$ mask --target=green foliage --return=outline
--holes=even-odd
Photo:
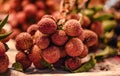
[[[18,71],[23,72],[23,68],[22,64],[18,63],[20,62],[15,62],[15,64],[14,62],[12,66],[13,68],[13,69]]]

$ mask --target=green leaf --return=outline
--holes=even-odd
[[[103,10],[103,5],[100,5],[96,6],[92,8],[90,9],[92,9],[96,12],[98,12],[102,10]]]
[[[93,10],[89,9],[86,9],[81,12],[84,16],[85,15],[89,17],[92,17],[93,16],[95,12]]]
[[[5,43],[4,44],[6,51],[10,50],[9,49],[8,45]]]
[[[94,20],[101,21],[107,20],[112,18],[115,17],[111,14],[104,14],[102,15],[102,14],[96,17],[94,17]]]
[[[105,32],[110,31],[115,27],[116,23],[116,21],[114,20],[104,20],[103,22],[102,20],[102,25],[104,29]]]
[[[88,62],[84,63],[81,67],[76,70],[72,71],[72,72],[76,73],[89,71],[89,70],[95,66],[96,62],[96,60],[94,56],[91,56],[91,58]]]
[[[3,19],[0,23],[0,29],[2,29],[2,28],[7,22],[9,15],[7,15],[4,20]]]
[[[47,63],[43,58],[40,62],[41,62],[41,64],[49,68],[52,68],[51,64]]]
[[[15,62],[15,64],[14,62],[12,66],[13,68],[13,69],[18,71],[23,72],[23,68],[22,64],[18,63],[20,62]]]
[[[107,46],[104,50],[99,53],[96,54],[95,57],[98,61],[99,59],[100,58],[105,58],[111,56],[117,55],[117,50],[114,48]]]
[[[1,40],[7,37],[11,34],[13,33],[11,31],[10,33],[0,34],[0,40]]]

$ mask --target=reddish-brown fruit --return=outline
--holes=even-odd
[[[85,44],[84,46],[84,49],[81,54],[80,57],[83,58],[88,55],[88,48]]]
[[[18,34],[20,34],[21,31],[17,28],[15,28],[14,27],[13,32],[10,36],[11,39],[15,39]]]
[[[36,68],[41,69],[45,68],[40,62],[42,58],[41,56],[41,52],[40,48],[36,45],[34,45],[29,55],[29,58],[33,63]]]
[[[28,33],[32,35],[34,35],[37,30],[38,30],[38,26],[35,24],[33,24],[29,26],[27,30]]]
[[[93,22],[91,26],[91,30],[95,32],[98,36],[102,36],[104,32],[104,30],[102,26],[102,23],[100,22]]]
[[[0,57],[0,73],[2,73],[6,72],[8,68],[9,62],[8,56],[5,54],[4,55]]]
[[[81,62],[80,58],[76,57],[74,58],[70,58],[65,61],[65,66],[71,70],[75,70],[81,66]]]
[[[83,16],[82,20],[82,24],[81,24],[83,28],[88,28],[89,25],[90,27],[90,20],[87,16]]]
[[[45,11],[43,10],[39,10],[36,14],[36,20],[39,21],[45,13]]]
[[[80,18],[81,17],[77,14],[69,14],[67,17],[68,20],[71,19],[79,20]]]
[[[40,33],[41,32],[44,34],[51,34],[55,32],[57,28],[56,22],[53,20],[48,18],[45,18],[41,19],[38,23]]]
[[[51,15],[45,15],[41,18],[49,18],[55,21],[57,20]]]
[[[0,43],[0,57],[4,55],[6,51],[4,44],[1,42]]]
[[[85,37],[83,42],[86,46],[87,44],[87,48],[88,47],[92,46],[96,44],[98,40],[98,37],[96,33],[90,30],[84,30],[84,35]]]
[[[63,58],[67,56],[67,54],[64,48],[62,48],[64,47],[60,48],[60,58]]]
[[[32,4],[29,4],[25,6],[23,10],[26,14],[27,16],[31,16],[36,14],[37,10],[36,6]]]
[[[11,13],[8,19],[8,20],[10,24],[13,28],[17,27],[18,25],[17,18],[16,20],[17,13],[13,12],[14,13]]]
[[[30,3],[29,0],[23,0],[21,4],[22,8],[23,8]]]
[[[53,43],[56,45],[61,46],[65,44],[68,39],[67,35],[66,35],[65,31],[61,30],[56,31],[54,34],[52,34],[51,38]]]
[[[84,46],[81,40],[77,38],[73,38],[71,39],[66,43],[65,47],[66,53],[70,56],[75,57],[76,56],[80,56],[84,48]]]
[[[45,61],[49,63],[54,63],[58,61],[60,57],[60,51],[58,47],[54,46],[51,46],[43,50],[42,51],[42,56]]]
[[[50,7],[54,7],[55,3],[54,1],[48,0],[46,1],[46,5],[50,8]]]
[[[84,37],[84,32],[83,32],[77,37],[82,41],[84,41],[85,35]]]
[[[70,20],[68,20],[63,27],[64,27],[64,29],[67,35],[72,36],[79,36],[83,31],[83,30],[79,22],[79,21],[72,19]]]
[[[18,12],[16,16],[16,18],[19,24],[20,23],[24,23],[26,19],[26,14],[23,12]]]
[[[40,49],[44,49],[48,47],[50,43],[50,41],[48,37],[46,36],[38,36],[40,37],[36,38],[35,42],[36,44],[36,46],[37,44]]]
[[[57,62],[53,64],[54,67],[60,69],[61,67],[62,69],[65,64],[65,59],[67,58],[60,58]]]
[[[43,10],[45,9],[45,6],[43,2],[41,1],[36,1],[35,4],[36,5],[38,9]]]
[[[32,62],[31,62],[26,54],[20,51],[16,54],[16,60],[15,58],[16,62],[20,62],[18,63],[22,64],[24,70],[25,70],[30,67]]]
[[[35,44],[36,39],[39,37],[43,36],[43,35],[38,29],[33,36],[33,44]]]
[[[20,33],[19,36],[18,34],[15,40],[16,42],[16,46],[17,50],[27,50],[31,48],[33,44],[33,42],[32,38],[30,34],[26,32],[22,32],[24,33]]]

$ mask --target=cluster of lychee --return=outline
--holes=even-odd
[[[27,29],[27,32],[23,32],[18,35],[17,36],[15,40],[16,42],[16,47],[19,52],[18,53],[16,56],[16,62],[18,62],[22,64],[24,69],[26,69],[31,66],[32,62],[36,68],[39,69],[47,68],[43,62],[43,61],[51,65],[56,68],[61,68],[64,66],[70,69],[70,70],[74,70],[80,67],[82,63],[81,60],[83,58],[87,56],[89,51],[89,47],[93,46],[96,44],[97,44],[98,39],[97,34],[90,30],[84,29],[82,28],[80,23],[78,20],[72,19],[67,20],[63,25],[58,25],[56,19],[50,15],[44,15],[38,23],[31,26]]]
[[[30,25],[35,23],[39,21],[43,15],[47,13],[47,14],[51,14],[58,10],[58,4],[57,0],[11,0],[9,1],[10,11],[9,9],[10,13],[11,13],[9,18],[9,22],[12,27],[15,34],[15,35],[21,32],[22,31],[26,31],[27,29]]]

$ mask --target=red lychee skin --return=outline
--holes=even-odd
[[[36,5],[38,9],[43,10],[45,9],[45,5],[44,5],[43,1],[36,1],[35,4]]]
[[[40,20],[45,13],[45,11],[43,10],[39,10],[38,12],[37,10],[36,17],[37,22]]]
[[[63,28],[65,31],[67,35],[72,36],[79,36],[82,32],[83,29],[82,28],[79,22],[79,21],[72,19],[70,20],[69,20],[64,24]]]
[[[8,56],[5,54],[4,55],[0,57],[0,74],[6,72],[8,68],[9,62]]]
[[[85,35],[84,37],[84,32],[83,32],[77,37],[82,41],[84,41]]]
[[[18,23],[24,23],[26,19],[26,14],[23,12],[18,12],[16,16]]]
[[[57,20],[51,15],[45,15],[41,18],[49,18],[55,21]]]
[[[26,14],[27,16],[31,16],[36,14],[35,13],[37,12],[37,10],[36,6],[32,4],[29,4],[25,6],[23,10]]]
[[[50,41],[48,37],[46,36],[41,36],[37,38],[36,38],[35,42],[36,46],[37,44],[40,49],[44,49],[48,47],[50,43]]]
[[[6,51],[4,44],[1,42],[0,43],[0,57],[4,55]]]
[[[20,51],[16,54],[16,55],[15,59],[17,63],[18,61],[21,65],[22,64],[24,70],[25,70],[31,66],[32,62],[31,62],[26,54]]]
[[[88,28],[90,25],[90,20],[87,16],[83,16],[82,19],[82,24],[81,24],[83,28]]]
[[[98,37],[96,33],[90,30],[84,30],[84,35],[85,37],[83,42],[86,46],[87,44],[87,48],[88,47],[95,45],[98,41]]]
[[[82,58],[86,57],[88,54],[88,48],[85,44],[84,46],[84,49],[79,57]]]
[[[79,56],[80,56],[84,48],[84,46],[81,40],[77,38],[73,38],[71,39],[67,42],[65,46],[65,50],[68,55],[72,57]]]
[[[18,35],[17,36],[15,40],[16,42],[16,46],[17,50],[27,50],[31,48],[33,44],[33,42],[32,38],[30,34],[26,32],[23,32]]]
[[[52,34],[51,38],[53,43],[56,45],[61,46],[65,44],[68,39],[67,35],[66,34],[63,30],[59,30],[57,31],[53,34]]]
[[[81,17],[77,14],[69,14],[67,17],[68,20],[71,19],[79,20],[80,18]]]
[[[76,57],[74,58],[70,58],[65,61],[65,66],[71,70],[75,70],[80,67],[81,63],[81,62],[80,58]]]
[[[67,54],[64,48],[60,48],[60,58],[63,58],[67,56]]]
[[[54,46],[51,46],[43,50],[42,51],[42,56],[45,61],[51,64],[57,62],[59,60],[60,56],[60,51],[58,47]]]
[[[37,30],[38,30],[38,26],[36,24],[32,24],[32,25],[28,27],[27,32],[32,35],[34,35]]]
[[[104,30],[102,26],[102,23],[98,21],[99,22],[93,22],[91,26],[91,30],[95,32],[98,36],[102,36],[104,32]]]
[[[42,58],[41,56],[41,52],[40,48],[36,45],[34,45],[29,55],[28,54],[30,61],[32,61],[34,65],[37,69],[41,69],[45,68],[40,62]]]
[[[42,18],[39,22],[38,21],[39,31],[43,33],[44,34],[51,34],[55,32],[57,28],[57,26],[54,20],[53,20],[49,18]]]

